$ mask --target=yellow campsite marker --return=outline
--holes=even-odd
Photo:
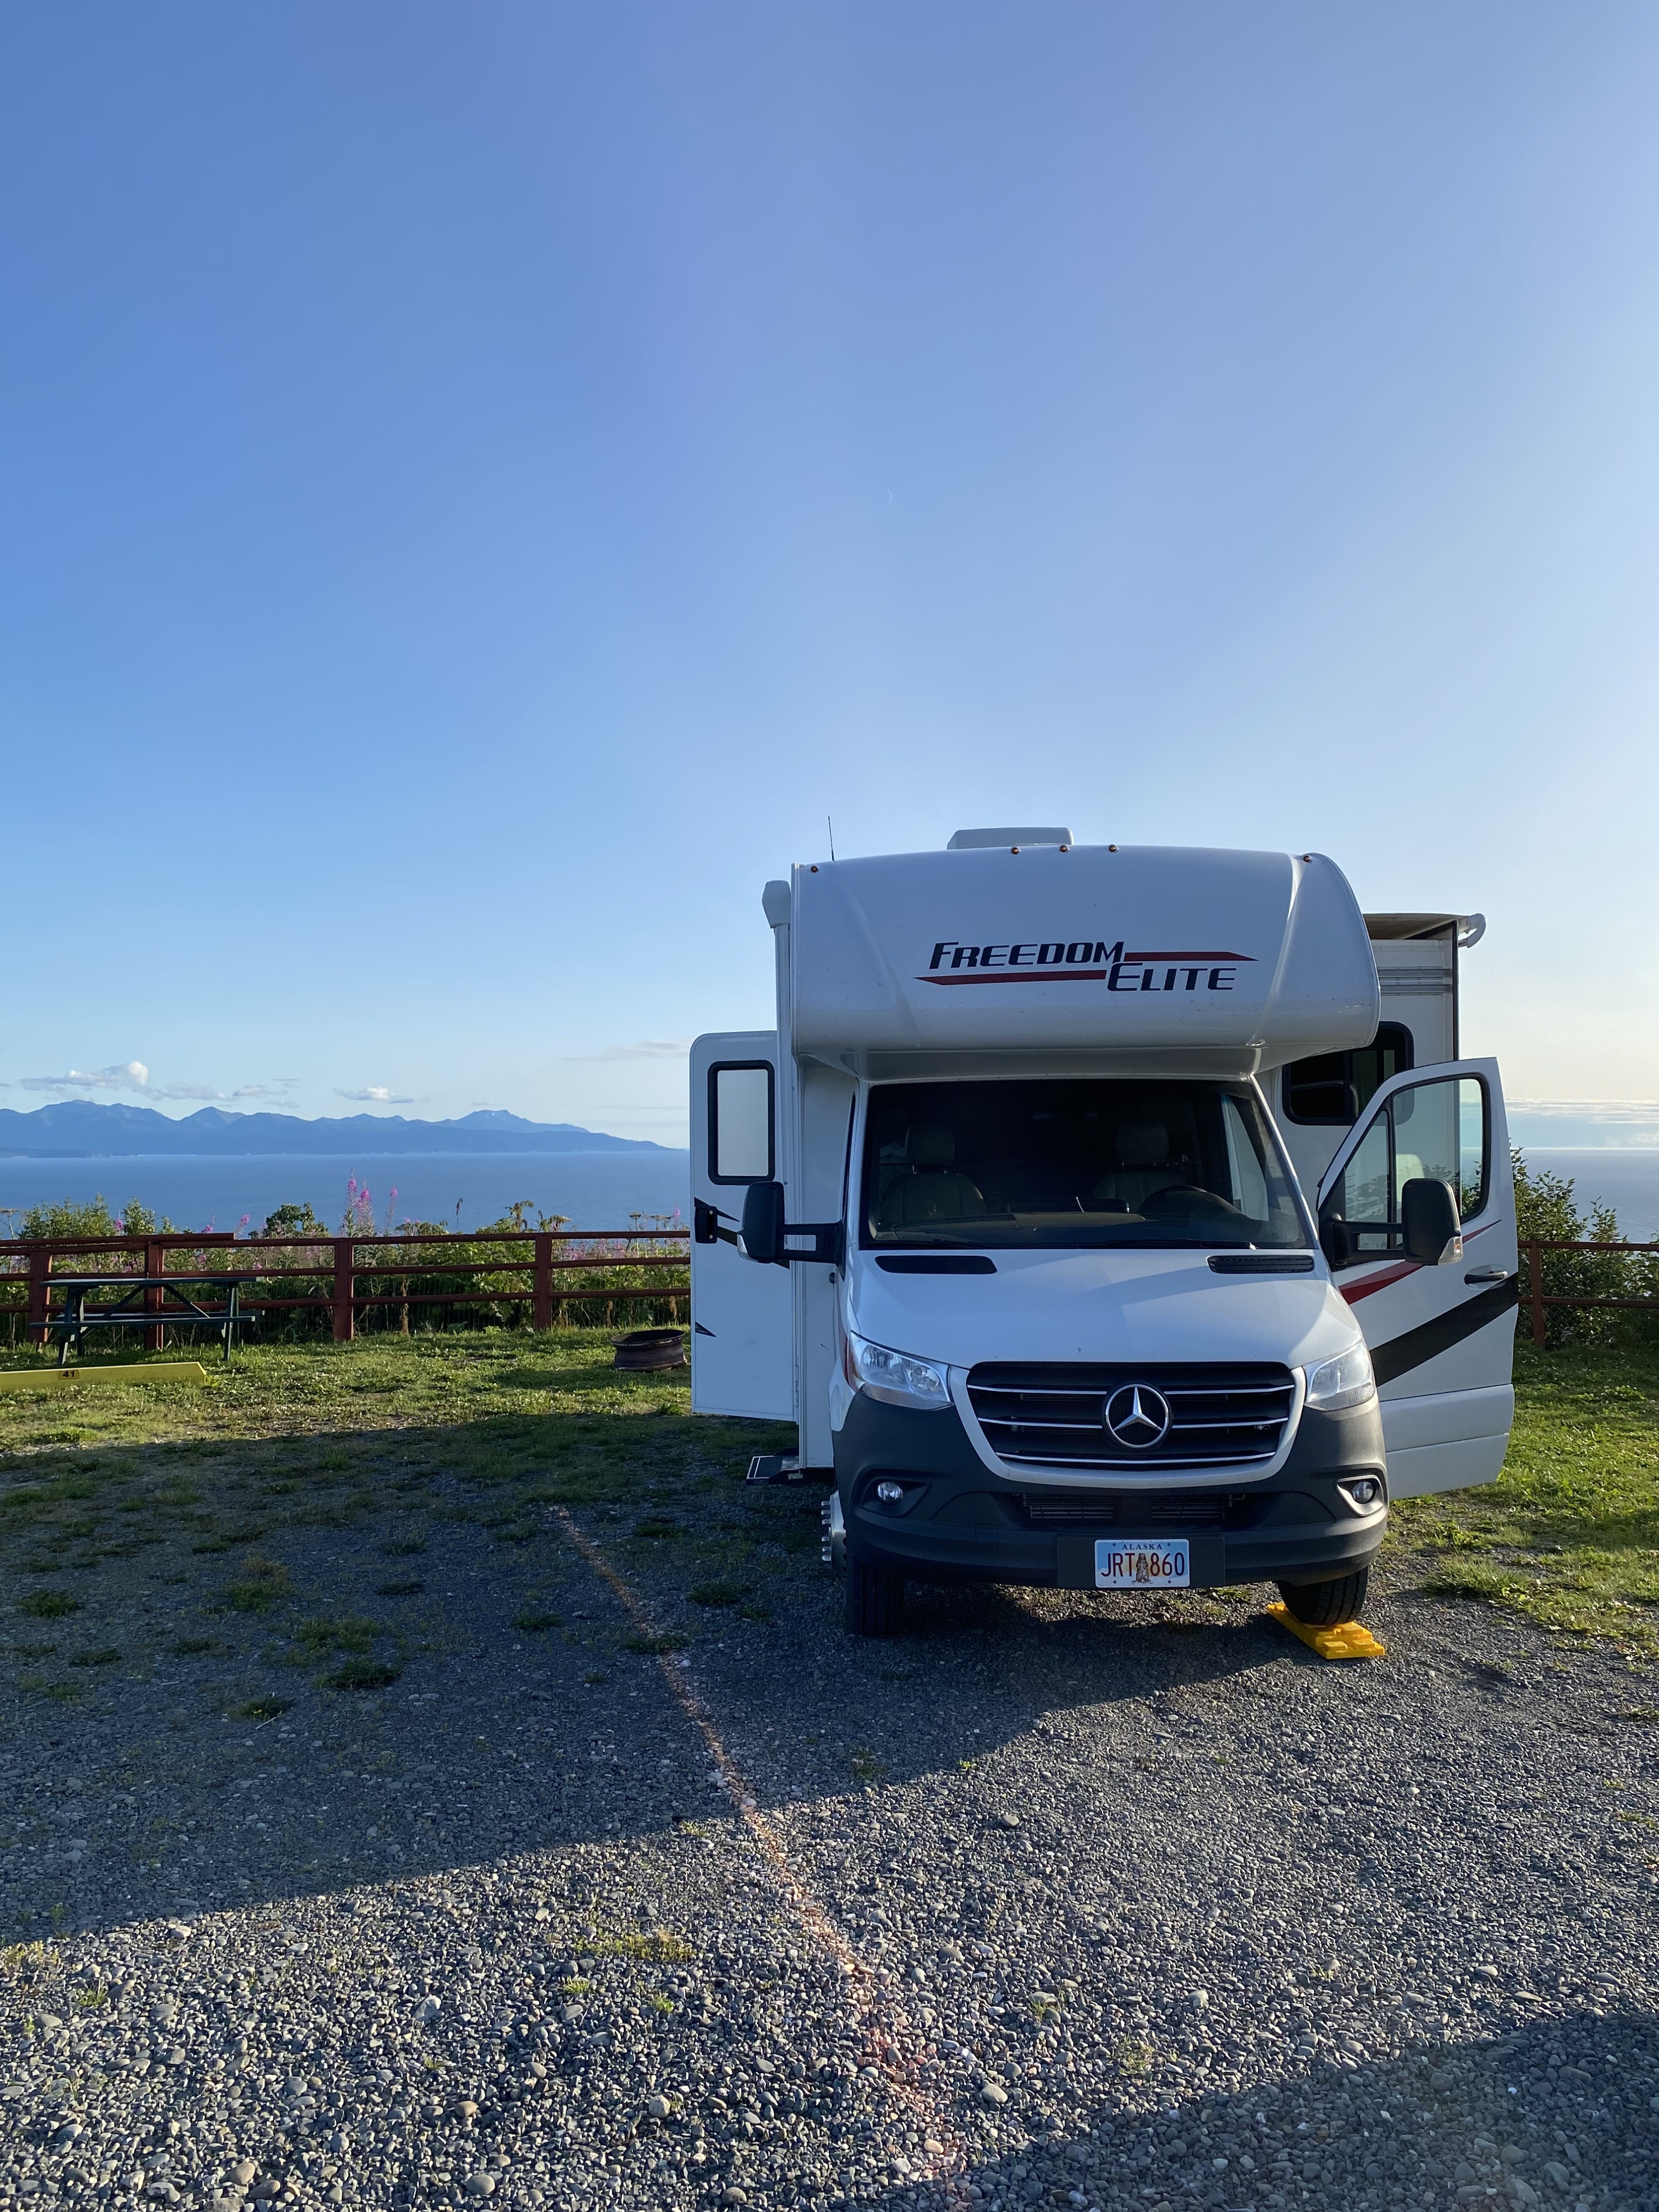
[[[1288,1629],[1324,1660],[1377,1659],[1386,1655],[1386,1647],[1357,1620],[1327,1627],[1311,1626],[1295,1619],[1283,1602],[1276,1602],[1267,1608],[1267,1616]]]
[[[0,1370],[0,1390],[22,1391],[66,1388],[83,1383],[171,1382],[204,1388],[208,1380],[206,1370],[199,1362],[158,1362],[147,1364],[116,1364],[83,1367],[69,1366],[16,1370]]]

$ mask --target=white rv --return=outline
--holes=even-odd
[[[1457,1057],[1457,961],[1480,917],[1362,915],[1341,872],[1322,855],[1075,845],[1063,829],[959,831],[945,851],[800,866],[763,896],[775,946],[777,1029],[701,1037],[692,1051],[692,1395],[697,1411],[793,1421],[799,1450],[750,1468],[753,1480],[833,1476],[825,1547],[846,1569],[849,1628],[889,1634],[901,1625],[904,1581],[985,1580],[1080,1589],[1176,1589],[1275,1581],[1297,1619],[1328,1626],[1356,1613],[1393,1498],[1487,1482],[1498,1473],[1510,1433],[1516,1252],[1507,1130],[1496,1063]]]

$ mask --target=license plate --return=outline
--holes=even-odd
[[[1095,1548],[1095,1584],[1100,1589],[1142,1589],[1190,1587],[1190,1552],[1185,1540],[1147,1540],[1125,1542],[1097,1539]]]

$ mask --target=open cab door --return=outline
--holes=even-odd
[[[713,1414],[793,1419],[793,1311],[790,1267],[757,1264],[746,1257],[736,1238],[748,1187],[778,1177],[780,1084],[775,1032],[709,1034],[695,1041],[691,1056],[691,1393],[693,1411]]]
[[[1339,1149],[1318,1189],[1320,1236],[1338,1288],[1353,1308],[1371,1356],[1381,1400],[1391,1497],[1402,1498],[1489,1482],[1499,1473],[1513,1420],[1512,1357],[1517,1288],[1516,1228],[1507,1125],[1496,1060],[1480,1059],[1417,1068],[1385,1082]]]

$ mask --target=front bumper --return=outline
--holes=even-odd
[[[1334,1579],[1368,1565],[1379,1548],[1387,1524],[1386,1467],[1377,1404],[1334,1414],[1304,1410],[1285,1463],[1269,1478],[1229,1481],[1224,1468],[1202,1490],[1147,1481],[1129,1491],[1103,1483],[1097,1493],[1075,1483],[1045,1489],[1040,1473],[999,1476],[975,1453],[957,1411],[913,1411],[880,1404],[859,1393],[834,1443],[848,1556],[921,1582],[981,1581],[1092,1589],[1096,1540],[1181,1537],[1189,1545],[1192,1587],[1218,1587],[1265,1581],[1316,1582]],[[1351,1505],[1339,1484],[1363,1475],[1378,1482],[1377,1503],[1363,1513]],[[902,1499],[884,1504],[874,1493],[884,1479],[901,1484]]]

